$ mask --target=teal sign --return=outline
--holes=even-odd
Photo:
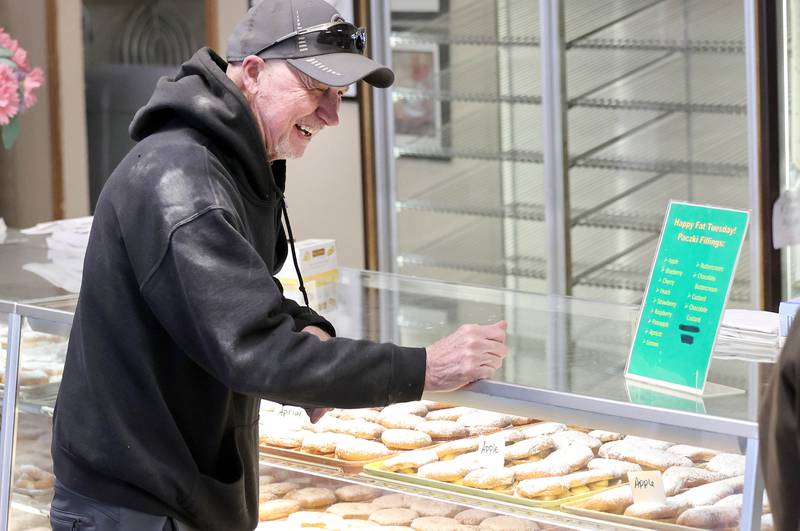
[[[701,394],[704,388],[714,343],[730,289],[749,220],[749,212],[683,203],[672,202],[669,206],[644,299],[626,370],[627,378],[689,392]]]

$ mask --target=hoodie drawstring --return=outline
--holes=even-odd
[[[291,251],[294,266],[299,282],[299,289],[303,296],[306,307],[310,309],[308,297],[297,258],[293,235],[288,215],[288,212],[285,199],[281,198],[282,211],[285,221],[288,234],[288,239]]]

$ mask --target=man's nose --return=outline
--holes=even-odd
[[[339,121],[338,113],[341,100],[341,97],[337,90],[329,89],[324,94],[318,110],[318,115],[325,125],[329,127],[338,125]]]

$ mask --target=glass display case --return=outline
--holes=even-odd
[[[388,21],[385,59],[392,59],[396,77],[386,118],[395,135],[379,137],[391,143],[384,169],[390,181],[381,198],[386,212],[381,236],[383,269],[419,276],[635,304],[640,301],[669,199],[758,211],[750,190],[756,162],[748,159],[749,147],[758,136],[748,136],[748,119],[755,111],[749,95],[747,49],[754,41],[744,28],[752,2],[721,0],[491,0],[422,1],[411,13],[397,1],[383,18]],[[740,260],[731,297],[731,306],[750,307],[759,304],[758,226],[754,224]]]
[[[452,393],[426,395],[426,399],[524,417],[526,422],[547,421],[569,425],[573,431],[596,429],[707,448],[735,455],[742,505],[742,529],[759,529],[762,489],[757,462],[758,436],[757,421],[758,377],[756,363],[714,359],[709,380],[738,389],[733,394],[705,397],[685,397],[627,385],[623,374],[636,311],[630,306],[574,298],[547,296],[513,290],[471,286],[341,268],[335,297],[326,313],[341,336],[387,341],[424,347],[466,322],[488,323],[503,319],[508,320],[509,357],[493,380],[480,382]],[[47,526],[45,517],[52,492],[49,455],[50,417],[75,301],[75,297],[40,301],[35,305],[5,302],[9,320],[7,373],[14,382],[20,370],[40,370],[40,380],[27,379],[4,389],[2,436],[2,529],[30,529]],[[557,502],[541,505],[520,503],[514,499],[410,481],[405,477],[384,477],[364,471],[346,471],[310,460],[265,454],[262,473],[276,477],[286,474],[308,476],[301,485],[318,484],[334,492],[331,480],[379,489],[375,496],[397,493],[462,506],[446,511],[450,518],[466,506],[538,523],[540,528],[621,529],[665,524],[643,520],[614,521],[614,515],[600,512],[587,513]],[[262,529],[291,529],[288,524],[264,523]]]

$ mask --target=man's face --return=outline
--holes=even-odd
[[[346,87],[331,87],[317,81],[291,66],[288,62],[280,60],[270,60],[264,62],[255,84],[251,105],[263,129],[269,160],[296,158],[302,156],[311,139],[326,126],[334,126],[339,124],[338,113],[342,94],[346,91]]]

